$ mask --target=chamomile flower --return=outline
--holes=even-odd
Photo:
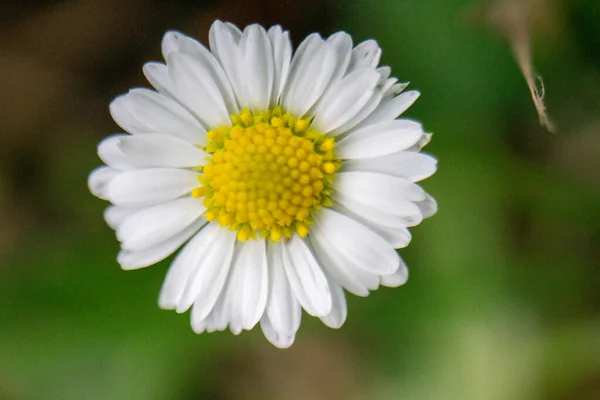
[[[267,339],[282,349],[292,344],[300,324],[302,309],[334,329],[343,325],[347,314],[345,291],[362,297],[381,286],[401,286],[408,278],[407,268],[395,249],[407,246],[411,238],[408,228],[437,212],[436,202],[416,183],[436,171],[436,159],[419,152],[430,137],[415,120],[397,119],[420,95],[390,76],[390,67],[378,67],[381,50],[373,39],[354,46],[351,37],[342,31],[324,39],[316,33],[307,37],[294,52],[287,32],[276,26],[268,30],[254,24],[241,31],[232,24],[216,21],[210,29],[210,49],[178,32],[167,32],[161,45],[165,63],[147,63],[143,71],[155,90],[137,88],[115,99],[109,107],[114,119],[126,133],[110,136],[98,145],[98,154],[105,164],[88,177],[91,193],[112,203],[105,211],[105,220],[114,229],[122,247],[117,260],[126,271],[155,264],[182,248],[172,262],[159,296],[159,306],[182,313],[191,309],[191,326],[196,333],[227,329],[236,334],[260,324]]]

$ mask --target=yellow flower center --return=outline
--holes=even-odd
[[[231,116],[232,126],[216,128],[208,132],[208,142],[204,150],[210,155],[199,176],[200,186],[192,191],[192,197],[204,197],[203,204],[207,209],[204,217],[232,230],[237,230],[237,240],[244,241],[249,239],[268,238],[276,242],[284,238],[289,238],[295,233],[304,238],[308,233],[314,212],[322,207],[331,205],[330,192],[334,174],[341,166],[334,154],[335,140],[327,137],[310,127],[310,119],[297,119],[278,108],[256,114],[245,108],[240,114]]]

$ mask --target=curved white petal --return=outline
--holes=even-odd
[[[129,158],[136,164],[145,167],[163,167],[178,168],[195,167],[203,162],[205,154],[201,149],[184,140],[169,135],[161,134],[147,134],[121,137],[118,146],[125,156]]]
[[[437,160],[433,157],[429,155],[410,151],[402,151],[380,157],[348,160],[343,163],[342,171],[360,171],[380,173],[408,179],[414,182],[422,180],[432,175],[437,170]]]
[[[199,231],[183,248],[178,254],[169,269],[162,286],[159,298],[159,306],[164,309],[176,309],[180,301],[187,284],[191,276],[197,269],[197,264],[203,259],[210,250],[210,246],[214,242],[218,232],[218,227],[213,224],[207,224],[204,228]]]
[[[154,169],[146,169],[125,171],[111,180],[107,186],[106,193],[107,198],[114,204],[129,207],[139,207],[151,205],[175,199],[191,192],[195,187],[199,186],[197,178],[197,173],[191,171],[178,169],[156,168]]]
[[[375,68],[379,63],[381,55],[381,49],[375,40],[370,39],[358,44],[352,51],[350,63],[348,69],[349,73],[357,69],[365,67]]]
[[[241,82],[235,89],[240,103],[248,107],[254,112],[260,112],[265,110],[269,107],[274,80],[273,51],[270,40],[264,28],[256,24],[247,27],[244,31],[240,39],[238,52]]]
[[[291,335],[283,334],[278,333],[272,326],[269,320],[269,317],[265,314],[260,322],[261,328],[266,338],[274,345],[279,348],[284,349],[288,348],[294,343],[295,339],[295,334]]]
[[[209,129],[213,127],[226,126],[230,125],[229,113],[220,90],[210,75],[199,61],[193,57],[182,53],[173,52],[168,54],[168,67],[169,75],[174,85],[176,98],[202,122],[205,128]]]
[[[104,218],[107,224],[113,229],[117,229],[120,224],[133,214],[141,210],[140,208],[133,208],[118,206],[111,205],[106,207],[104,213]]]
[[[422,213],[418,206],[411,202],[403,200],[398,200],[391,206],[388,204],[379,204],[377,199],[370,201],[360,202],[349,196],[334,192],[332,198],[363,219],[372,223],[392,228],[403,228],[418,225],[423,219]]]
[[[130,270],[142,268],[155,264],[163,260],[169,256],[175,251],[203,226],[207,221],[203,218],[199,218],[189,226],[174,236],[159,244],[142,251],[133,251],[121,250],[118,255],[117,259],[123,270]]]
[[[200,320],[204,319],[213,307],[223,287],[225,279],[229,270],[235,238],[235,234],[219,227],[215,224],[207,224],[183,249],[174,260],[168,272],[159,296],[159,307],[166,309],[175,309],[179,312],[183,312],[189,308],[199,294],[207,295],[206,302],[199,299],[195,302],[202,314]]]
[[[427,197],[423,200],[415,203],[419,208],[423,214],[423,218],[428,218],[432,216],[437,213],[438,207],[436,200],[430,195],[426,193],[425,196]]]
[[[226,295],[229,299],[229,304],[231,316],[230,323],[233,328],[238,327],[242,329],[250,330],[257,324],[264,312],[266,306],[268,294],[268,276],[266,246],[265,240],[250,240],[238,244],[235,256],[232,262],[231,270],[227,285]]]
[[[352,209],[336,200],[332,206],[335,210],[354,219],[368,227],[388,242],[395,249],[407,247],[411,240],[412,236],[410,232],[405,226],[411,226],[415,225],[413,220],[383,213],[376,214],[373,219],[372,210],[361,204],[357,205],[350,200],[350,205],[354,206]],[[416,220],[420,223],[422,218],[415,204],[409,203],[413,206]],[[379,223],[380,218],[385,224]],[[359,212],[353,211],[358,208]],[[391,222],[396,219],[399,221]]]
[[[215,224],[209,224],[214,226],[217,231],[214,239],[210,244],[209,250],[196,265],[196,270],[190,278],[176,310],[179,314],[186,311],[195,303],[198,318],[202,319],[210,313],[223,289],[229,272],[234,249],[235,239],[235,233],[221,227]]]
[[[389,287],[397,287],[403,285],[407,282],[409,276],[409,272],[405,262],[400,258],[400,265],[397,271],[393,274],[387,275],[383,275],[380,277],[381,285]]]
[[[228,281],[227,281],[214,306],[208,315],[206,315],[203,305],[199,303],[195,303],[192,307],[191,316],[190,315],[192,329],[197,333],[200,333],[204,331],[210,332],[219,331],[224,331],[230,323],[232,307],[229,300],[231,296],[227,292]],[[236,257],[236,252],[238,249],[234,248],[232,260]],[[241,333],[241,327],[239,330],[236,334]]]
[[[116,170],[123,171],[138,167],[132,160],[123,153],[119,147],[120,140],[131,135],[118,134],[107,137],[99,143],[97,150],[98,155],[103,162]]]
[[[336,68],[336,54],[334,49],[326,44],[318,35],[314,34],[309,36],[302,42],[293,58],[287,83],[282,98],[282,105],[288,112],[300,118],[304,116],[319,99],[329,85],[334,75]]]
[[[159,93],[172,99],[176,99],[175,92],[176,94],[176,89],[172,80],[169,74],[169,70],[165,64],[154,62],[148,62],[143,67],[143,72],[147,79],[151,84]]]
[[[417,143],[413,146],[406,150],[413,151],[419,151],[431,141],[432,134],[430,133],[424,133]]]
[[[238,44],[241,38],[242,34],[235,26],[217,20],[212,25],[209,32],[209,40],[211,52],[219,62],[230,82],[239,105],[243,105],[240,100],[238,88],[243,85],[242,74],[240,69],[244,67],[240,64],[239,57],[239,51]]]
[[[369,221],[360,221],[370,228],[383,238],[395,249],[404,248],[408,246],[412,238],[412,236],[409,230],[405,228],[395,228],[379,225],[380,224],[369,223]]]
[[[363,121],[359,126],[363,127],[387,121],[393,120],[403,113],[417,100],[420,95],[419,91],[409,91],[385,101],[382,101],[378,108]],[[403,90],[406,84],[400,84],[396,90]]]
[[[128,93],[115,98],[110,105],[110,111],[114,121],[126,131],[133,134],[158,133],[171,135],[195,144],[205,144],[206,131],[196,119],[184,108],[174,100],[164,95],[148,89],[133,89]]]
[[[331,48],[335,52],[336,60],[336,65],[332,77],[331,84],[336,83],[342,79],[346,74],[352,72],[348,70],[352,53],[352,47],[353,43],[350,35],[343,31],[332,34],[324,43]]]
[[[331,87],[321,99],[318,104],[312,125],[319,131],[323,133],[327,133],[333,131],[349,121],[358,114],[360,110],[364,107],[373,96],[376,85],[379,79],[379,74],[373,69],[364,68],[355,71],[346,76],[335,85]]]
[[[98,167],[91,172],[88,178],[88,186],[91,193],[97,197],[102,199],[107,200],[106,191],[107,191],[107,187],[111,180],[119,174],[119,171],[109,167],[103,166]]]
[[[377,108],[382,99],[383,95],[381,91],[376,89],[373,93],[371,97],[358,112],[354,113],[356,114],[346,122],[340,126],[329,133],[329,136],[335,137],[345,133],[354,128],[360,123]]]
[[[362,224],[349,217],[328,208],[323,208],[319,212],[315,219],[315,225],[311,228],[320,232],[320,234],[327,234],[327,237],[331,244],[342,253],[355,260],[357,265],[369,272],[380,275],[395,273],[399,264],[399,258],[397,253],[384,239]]]
[[[346,319],[347,315],[347,307],[346,298],[343,290],[341,286],[329,280],[329,285],[331,290],[332,298],[332,307],[331,312],[327,315],[320,318],[325,325],[331,328],[335,329],[339,329],[344,323]]]
[[[274,26],[269,29],[268,34],[272,48],[274,63],[274,82],[271,95],[270,107],[274,107],[279,102],[288,77],[292,56],[292,47],[288,31],[282,31],[281,26]]]
[[[265,314],[267,315],[273,329],[280,334],[293,337],[300,326],[301,316],[301,309],[300,304],[293,293],[284,269],[283,261],[282,246],[270,243],[267,248],[269,275],[269,296]]]
[[[339,141],[336,147],[336,153],[340,159],[357,159],[378,157],[404,150],[414,145],[422,137],[423,131],[421,125],[417,122],[406,120],[394,120],[368,126],[353,131]]]
[[[157,245],[165,241],[189,227],[192,223],[198,219],[205,209],[200,200],[189,197],[185,197],[143,209],[134,214],[121,223],[116,233],[123,249],[130,251],[142,251]]]
[[[408,180],[388,175],[369,172],[360,172],[343,172],[337,173],[333,185],[334,195],[336,192],[349,197],[356,201],[371,205],[394,214],[403,215],[403,212],[398,210],[403,206],[401,201],[420,201],[425,199],[425,192],[416,184]]]
[[[387,66],[383,66],[376,69],[380,75],[381,79],[384,84],[383,86],[384,86],[388,85],[388,81],[394,80],[394,83],[397,82],[397,78],[390,78],[391,72],[391,67]]]
[[[377,275],[366,271],[355,264],[354,260],[350,259],[330,243],[326,233],[313,229],[309,235],[312,247],[320,263],[333,280],[355,295],[364,297],[369,295],[369,290],[377,289],[379,283],[379,279]]]
[[[277,244],[282,247],[283,264],[291,287],[296,297],[304,309],[311,315],[319,317],[327,315],[331,310],[332,302],[331,295],[327,279],[305,242],[299,236],[295,235],[285,244]]]
[[[179,32],[173,31],[168,31],[163,38],[162,47],[163,57],[167,60],[171,52],[179,52],[191,56],[198,61],[213,80],[216,86],[218,87],[227,108],[230,114],[235,114],[239,113],[239,108],[236,101],[231,84],[225,72],[213,54],[204,46],[197,41]]]
[[[397,78],[392,77],[386,80],[383,86],[384,98],[382,104],[382,106],[386,104],[402,93],[407,86],[408,88],[409,82],[405,82],[399,83]],[[411,96],[419,96],[419,92],[413,91],[414,93],[411,94]]]

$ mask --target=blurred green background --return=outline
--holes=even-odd
[[[347,1],[287,0],[160,1],[156,0],[26,0],[0,3],[0,392],[0,399],[448,399],[475,400],[600,399],[600,47],[600,1],[521,0],[522,12],[531,11],[534,63],[546,82],[546,103],[560,130],[554,135],[540,127],[526,84],[513,58],[506,36],[490,24],[491,2],[471,0],[351,0]],[[401,252],[412,272],[408,283],[400,289],[382,288],[365,299],[349,296],[349,319],[340,331],[329,330],[314,318],[305,317],[293,348],[277,351],[257,329],[235,338],[230,332],[194,335],[187,316],[159,310],[156,299],[169,261],[140,271],[122,272],[116,262],[118,243],[101,217],[105,203],[90,196],[85,182],[90,171],[100,163],[94,150],[100,139],[119,130],[109,117],[108,101],[132,87],[147,85],[140,71],[144,61],[160,59],[160,40],[166,29],[178,29],[206,43],[208,28],[216,17],[243,26],[248,23],[279,24],[291,31],[296,46],[308,32],[330,33],[346,29],[357,42],[375,37],[383,48],[383,63],[392,66],[394,74],[423,94],[406,115],[421,120],[435,138],[425,150],[439,158],[439,172],[423,186],[439,200],[440,213],[413,230],[413,244]]]

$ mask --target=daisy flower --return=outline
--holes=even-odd
[[[345,291],[364,297],[381,285],[394,287],[406,283],[408,270],[395,249],[407,246],[411,238],[408,228],[437,212],[436,202],[416,182],[434,174],[437,160],[419,151],[430,139],[418,122],[398,118],[420,95],[415,91],[402,92],[407,85],[390,76],[390,67],[378,67],[381,50],[372,39],[354,46],[351,37],[342,31],[324,39],[316,33],[307,37],[293,54],[289,33],[278,26],[268,29],[253,24],[242,31],[232,24],[217,21],[211,26],[209,48],[178,32],[168,32],[161,43],[165,63],[147,63],[142,70],[155,90],[137,88],[115,99],[110,106],[112,117],[125,132],[106,138],[97,149],[105,165],[90,173],[89,186],[93,194],[112,203],[104,214],[122,246],[117,260],[125,271],[153,265],[182,248],[170,266],[159,297],[159,307],[183,313],[191,308],[191,326],[196,333],[230,329],[235,335],[260,323],[266,338],[279,348],[290,347],[299,328],[302,311],[319,318],[329,327],[340,328],[347,316]]]

